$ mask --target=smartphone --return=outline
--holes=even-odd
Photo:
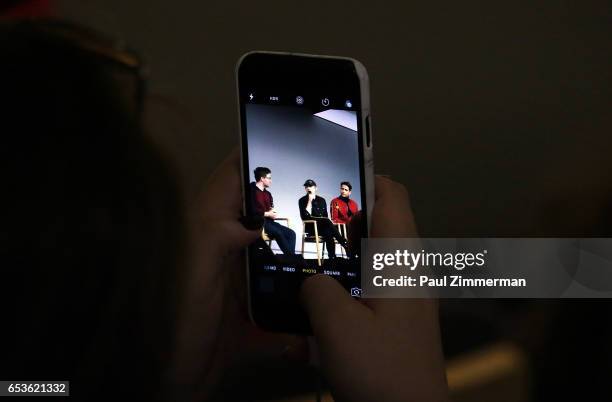
[[[299,303],[300,284],[310,275],[327,274],[337,279],[353,297],[361,297],[360,239],[368,236],[371,212],[374,200],[373,147],[369,99],[369,82],[366,69],[359,61],[350,58],[274,52],[255,51],[243,55],[237,63],[236,72],[240,126],[242,186],[245,214],[264,216],[262,236],[247,251],[247,273],[249,314],[254,323],[265,330],[307,334],[311,332],[308,320]]]

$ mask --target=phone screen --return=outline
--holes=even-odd
[[[318,274],[332,275],[355,297],[360,297],[360,239],[367,231],[365,182],[363,164],[363,132],[360,83],[351,61],[310,57],[270,55],[262,54],[250,69],[244,60],[238,77],[241,115],[244,193],[246,213],[265,217],[262,237],[248,250],[248,269],[251,312],[256,323],[271,329],[301,332],[308,331],[297,302],[300,283],[308,276]]]

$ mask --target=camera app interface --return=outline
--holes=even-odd
[[[249,249],[251,275],[257,275],[256,289],[262,293],[278,291],[285,280],[321,273],[336,277],[355,296],[360,296],[359,267],[360,217],[363,204],[360,172],[358,100],[341,95],[327,96],[322,93],[282,93],[254,88],[243,96],[244,118],[248,154],[245,159],[245,168],[250,176],[246,193],[248,214],[263,216],[264,222],[261,238]]]

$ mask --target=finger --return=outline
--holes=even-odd
[[[213,215],[218,218],[238,218],[242,213],[242,196],[240,166],[240,152],[236,146],[228,155],[215,169],[207,181],[198,199],[200,216],[205,217]]]
[[[361,231],[362,225],[361,218],[362,220],[362,212],[360,211],[351,218],[348,224],[347,233],[348,231],[348,241],[352,248],[356,249],[360,247],[360,244],[362,235]]]
[[[300,300],[310,320],[311,327],[320,347],[336,344],[346,338],[346,334],[358,329],[357,327],[362,324],[362,319],[366,319],[370,313],[366,307],[353,299],[337,280],[326,275],[316,275],[306,279],[302,285],[300,295]]]
[[[377,176],[375,184],[376,192],[376,199],[372,214],[372,222],[371,237],[388,238],[417,237],[417,230],[410,204],[410,198],[407,190],[404,186],[385,177]]]
[[[248,320],[248,302],[247,297],[248,295],[245,271],[246,263],[246,254],[244,250],[241,252],[237,252],[230,255],[226,260],[225,267],[229,267],[231,269],[227,269],[227,286],[229,290],[228,295],[228,306],[234,310],[229,313],[243,320]]]
[[[376,176],[376,200],[372,214],[372,223],[371,238],[412,238],[417,236],[417,230],[410,204],[410,198],[407,190],[404,186],[385,177]],[[388,299],[364,299],[365,304],[369,307],[378,315],[393,317],[404,317],[412,315],[426,313],[434,308],[431,301],[402,299],[398,300]]]
[[[261,220],[262,226],[253,228],[252,230],[247,229],[238,219],[215,219],[207,222],[201,225],[199,238],[201,249],[218,256],[222,256],[242,250],[256,240],[261,237],[263,222]]]

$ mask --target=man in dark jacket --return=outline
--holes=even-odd
[[[304,184],[306,195],[300,198],[298,202],[300,214],[302,220],[316,220],[317,224],[317,229],[318,235],[322,237],[326,245],[328,255],[330,259],[335,258],[335,246],[334,239],[346,249],[348,249],[347,240],[341,235],[328,217],[327,206],[326,202],[324,198],[316,195],[317,188],[314,180],[308,179]],[[307,223],[305,227],[306,233],[311,236],[315,235],[314,223]]]

